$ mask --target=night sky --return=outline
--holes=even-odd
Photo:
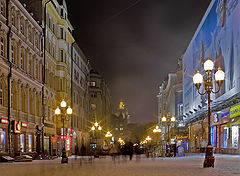
[[[105,78],[111,90],[113,110],[116,110],[118,103],[122,98],[126,105],[131,116],[130,121],[142,123],[148,122],[157,121],[157,100],[156,96],[159,90],[159,86],[166,77],[169,72],[175,71],[177,63],[177,59],[183,54],[195,32],[211,0],[67,0],[69,18],[74,28],[74,35],[78,44],[85,54],[90,60],[91,65]]]

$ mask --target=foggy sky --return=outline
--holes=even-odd
[[[157,121],[157,100],[156,96],[159,90],[159,86],[166,77],[168,73],[176,69],[177,62],[177,58],[183,54],[195,32],[211,0],[67,0],[69,16],[70,20],[74,28],[74,35],[78,44],[85,54],[90,60],[90,62],[96,69],[106,80],[110,88],[113,102],[113,110],[115,110],[119,102],[122,98],[128,109],[131,118],[131,122],[137,122],[141,123]]]

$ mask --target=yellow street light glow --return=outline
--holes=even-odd
[[[92,126],[91,129],[93,131],[96,129],[94,128],[96,127]]]
[[[67,114],[72,114],[72,108],[69,106],[67,109]]]
[[[99,125],[98,122],[95,122],[94,126],[95,125],[97,127]]]
[[[55,109],[55,114],[58,115],[62,112],[61,111],[58,106],[56,110]]]
[[[100,130],[101,132],[102,128],[101,125],[100,127],[99,125],[98,130]]]
[[[111,135],[110,131],[108,131],[105,136],[106,137],[112,137],[112,133]]]
[[[67,105],[65,101],[63,100],[60,105],[62,106],[60,107],[66,107]]]
[[[172,117],[171,118],[171,122],[175,122],[175,120],[176,120],[174,116]]]
[[[165,122],[166,122],[166,117],[164,117],[166,116],[162,117],[162,121]]]

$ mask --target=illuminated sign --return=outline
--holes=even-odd
[[[2,118],[1,119],[1,123],[7,124],[8,123],[8,119]]]
[[[17,133],[21,133],[21,121],[14,121],[14,132]]]
[[[27,127],[27,123],[22,122],[22,127]]]
[[[230,108],[230,118],[234,118],[235,117],[240,116],[240,104],[238,104],[238,105]]]

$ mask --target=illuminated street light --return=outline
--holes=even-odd
[[[211,144],[210,122],[210,118],[211,114],[210,109],[210,102],[211,104],[210,95],[212,93],[218,93],[220,90],[222,83],[225,78],[225,74],[221,68],[222,67],[219,67],[217,72],[213,75],[211,76],[212,71],[214,67],[214,65],[213,61],[209,58],[208,57],[204,64],[204,69],[206,73],[206,77],[204,77],[200,74],[198,70],[197,71],[195,75],[193,77],[193,81],[200,95],[204,95],[207,94],[208,96],[208,144],[206,148],[205,160],[204,161],[203,167],[214,167],[214,163],[213,148]],[[213,84],[214,82],[213,77],[215,77],[215,80],[218,86],[217,91],[213,91]],[[203,92],[200,92],[200,89],[202,82],[204,83]]]
[[[111,135],[110,131],[108,131],[105,136],[106,137],[112,137],[112,133]]]
[[[65,120],[68,120],[67,117],[72,114],[72,109],[69,105],[67,109],[66,106],[67,108],[67,103],[63,100],[62,101],[60,104],[60,109],[58,106],[55,110],[55,115],[61,115],[61,117],[63,124],[62,123],[63,131],[63,139],[62,137],[63,143],[62,154],[62,158],[61,163],[68,163],[68,158],[66,154],[65,145],[66,145],[65,142],[65,130],[64,123],[65,125]]]

